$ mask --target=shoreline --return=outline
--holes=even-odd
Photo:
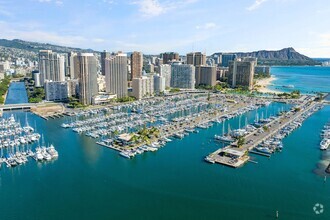
[[[278,94],[282,92],[278,91],[277,91],[273,89],[270,89],[267,87],[271,85],[273,81],[277,80],[277,78],[273,75],[272,74],[270,78],[261,79],[257,80],[255,86],[259,86],[259,88],[257,88],[257,91],[263,93],[274,93]]]

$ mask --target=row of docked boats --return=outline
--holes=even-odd
[[[14,116],[12,115],[8,118],[2,118],[0,121],[0,148],[1,152],[0,159],[0,168],[3,163],[7,165],[7,167],[14,167],[26,163],[28,160],[28,158],[33,158],[38,161],[49,161],[54,159],[58,157],[58,153],[55,149],[53,145],[46,147],[37,147],[34,152],[32,149],[33,144],[39,142],[41,135],[34,130],[28,123],[26,118],[26,125],[22,128],[20,122],[16,121]]]
[[[267,154],[271,154],[276,152],[278,151],[282,151],[283,147],[283,145],[282,140],[298,128],[302,126],[304,120],[305,120],[315,112],[319,110],[324,106],[321,105],[316,105],[316,106],[310,109],[298,117],[288,124],[280,128],[277,132],[267,139],[265,140],[260,144],[256,147],[254,149],[259,152]],[[286,114],[292,114],[292,111],[291,111]]]
[[[241,128],[241,115],[249,111],[257,110],[260,106],[269,105],[268,103],[262,105],[262,101],[260,103],[243,108],[236,111],[230,114],[226,115],[224,115],[220,118],[219,119],[223,126],[222,127],[222,135],[214,135],[214,139],[221,142],[228,143],[232,143],[236,141],[238,137],[243,137],[257,129],[252,125],[248,124],[247,119],[246,117],[245,120],[245,127]],[[230,119],[235,117],[240,117],[239,120],[239,128],[234,130],[231,130],[229,122],[228,124],[227,133],[225,133],[225,128],[226,120]]]
[[[19,165],[26,164],[24,163],[28,162],[28,158],[32,158],[37,161],[40,162],[50,161],[54,160],[58,158],[58,153],[53,145],[48,146],[50,147],[44,147],[46,146],[41,147],[37,147],[34,152],[30,149],[26,150],[27,151],[19,150],[7,152],[6,156],[1,155],[0,160],[0,168],[2,163],[5,163],[7,167],[15,167]]]
[[[323,129],[321,133],[321,137],[322,139],[320,143],[320,149],[323,150],[327,150],[329,148],[330,144],[330,122],[326,124]]]

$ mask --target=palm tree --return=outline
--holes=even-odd
[[[130,141],[134,143],[138,142],[139,138],[136,134],[133,134],[133,135],[130,140]]]
[[[119,131],[118,130],[114,130],[116,131],[113,131],[114,136],[115,136],[119,135]]]
[[[142,136],[143,143],[144,141],[146,144],[150,144],[150,139],[146,136]]]
[[[237,144],[238,148],[242,147],[245,143],[245,141],[244,137],[239,136],[241,137],[238,138]]]

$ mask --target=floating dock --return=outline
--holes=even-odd
[[[247,151],[248,152],[264,156],[270,157],[270,155],[254,151],[253,149],[263,142],[265,140],[271,137],[275,134],[280,130],[288,125],[298,118],[302,116],[302,115],[315,107],[320,103],[308,100],[307,100],[298,106],[301,110],[297,112],[293,111],[289,111],[289,112],[283,115],[267,124],[269,131],[262,133],[258,133],[258,129],[244,137],[246,142],[251,144],[245,144],[239,148],[237,146],[237,142],[232,143],[229,147],[221,148],[216,151],[212,153],[206,157],[217,163],[236,168],[241,166],[250,159],[247,155]]]

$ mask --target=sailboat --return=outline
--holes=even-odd
[[[230,129],[230,125],[228,122],[228,134],[226,135],[224,134],[225,122],[224,120],[222,131],[222,136],[219,135],[215,135],[214,138],[219,141],[227,143],[230,143],[235,141],[230,135],[231,130]]]
[[[28,123],[27,116],[27,112],[26,114],[26,122],[25,123],[26,125],[27,126],[23,127],[23,131],[26,133],[30,133],[34,132],[34,130]]]

